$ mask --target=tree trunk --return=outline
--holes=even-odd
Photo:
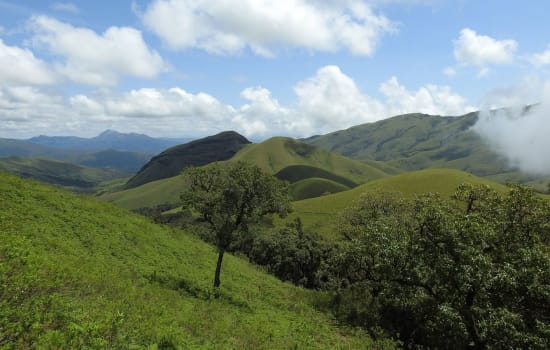
[[[218,259],[217,262],[215,274],[214,279],[214,288],[217,290],[219,288],[220,284],[220,275],[223,257],[225,250],[223,249],[219,249]],[[217,298],[217,294],[216,292],[216,296]]]

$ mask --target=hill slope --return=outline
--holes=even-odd
[[[335,327],[327,316],[315,310],[310,303],[317,293],[297,288],[279,281],[240,259],[230,256],[224,261],[220,299],[211,299],[210,287],[216,256],[211,247],[182,232],[155,225],[143,218],[116,207],[25,180],[0,172],[0,194],[3,206],[0,216],[0,348],[126,348],[137,349],[178,348],[277,349],[300,348],[365,348],[382,347],[364,336],[352,335]]]
[[[184,168],[191,166],[201,166],[216,161],[226,160],[230,158],[245,145],[251,142],[237,132],[228,131],[173,147],[166,150],[154,157],[146,164],[142,168],[134,177],[129,180],[126,187],[131,188],[145,184],[149,182],[175,176],[181,173]]]
[[[148,154],[133,152],[113,150],[95,151],[87,151],[64,149],[59,149],[31,143],[27,141],[11,139],[0,139],[0,157],[8,157],[12,156],[19,157],[44,157],[77,164],[94,167],[107,167],[129,172],[136,172],[152,157]]]
[[[300,141],[289,138],[281,137],[273,137],[259,144],[248,145],[236,154],[231,160],[234,161],[246,161],[255,164],[267,172],[273,174],[277,173],[290,166],[301,165],[309,166],[321,169],[358,184],[386,176],[388,175],[380,169],[366,163],[355,161],[327,151],[321,148],[312,146]],[[311,177],[317,177],[317,175],[312,175]]]
[[[419,171],[409,172],[373,181],[344,192],[294,202],[294,212],[290,214],[287,220],[292,220],[298,216],[302,219],[305,229],[315,231],[330,239],[334,234],[338,213],[350,205],[364,193],[380,191],[400,192],[410,196],[426,192],[439,193],[444,196],[450,196],[461,183],[485,184],[501,191],[507,191],[505,186],[464,172],[452,169],[429,169]]]
[[[410,114],[398,116],[377,122],[357,126],[325,135],[312,137],[303,141],[308,143],[343,155],[350,158],[363,160],[372,159],[387,162],[392,165],[405,170],[416,170],[428,168],[452,168],[466,171],[479,176],[492,176],[498,178],[515,171],[505,160],[489,149],[482,140],[479,135],[470,129],[477,122],[477,112],[458,117],[445,117],[420,114]],[[533,179],[523,174],[519,177],[516,172],[513,178],[524,181]]]
[[[31,158],[10,157],[6,158],[0,158],[0,169],[6,171],[24,178],[32,178],[44,182],[58,185],[81,191],[89,191],[102,182],[124,177],[128,176],[128,174],[115,169],[105,169],[86,167],[65,162],[43,158]]]

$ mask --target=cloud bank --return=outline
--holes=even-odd
[[[413,112],[446,115],[458,115],[471,111],[475,107],[468,106],[465,99],[445,86],[428,85],[413,91],[401,85],[395,76],[380,85],[380,91],[384,98],[376,99],[361,92],[354,80],[335,66],[326,66],[320,68],[314,75],[295,84],[296,102],[290,105],[282,105],[267,88],[259,86],[244,89],[240,95],[245,102],[239,106],[229,105],[206,93],[191,93],[179,87],[169,89],[145,88],[122,92],[101,89],[91,94],[79,94],[68,97],[45,92],[36,87],[0,87],[0,118],[4,123],[0,137],[18,135],[25,137],[56,130],[60,134],[71,134],[91,136],[107,128],[146,133],[158,136],[206,135],[224,130],[233,129],[251,137],[265,137],[275,135],[304,136],[332,131],[363,123],[375,121],[399,114]]]
[[[495,152],[507,158],[512,166],[519,167],[522,171],[538,175],[550,175],[550,160],[549,156],[550,144],[550,81],[540,82],[530,80],[521,86],[511,89],[496,91],[489,95],[486,102],[487,106],[480,114],[480,118],[474,128],[487,142]],[[505,109],[492,110],[488,108],[498,105],[511,106]],[[538,102],[526,111],[524,107],[533,103]]]

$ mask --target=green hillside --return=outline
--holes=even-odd
[[[0,158],[0,169],[6,171],[24,178],[32,178],[40,181],[65,187],[73,190],[82,191],[93,191],[95,186],[103,182],[128,176],[128,174],[116,169],[87,167],[65,162],[43,158],[32,158],[9,157],[5,158]]]
[[[383,171],[366,163],[355,161],[327,151],[321,148],[311,146],[303,142],[289,138],[281,137],[273,137],[259,144],[254,144],[248,145],[236,154],[231,160],[239,161],[246,161],[257,165],[265,171],[274,174],[291,165],[306,165],[322,169],[329,172],[357,183],[364,183],[371,180],[387,176]]]
[[[184,349],[200,348],[213,349],[332,349],[383,348],[364,336],[336,327],[328,316],[316,310],[312,305],[318,294],[283,283],[243,260],[229,255],[224,262],[220,299],[211,298],[211,279],[216,256],[213,248],[183,232],[156,225],[144,218],[113,206],[0,172],[0,194],[3,206],[0,212],[0,326],[0,347],[4,349],[40,348],[49,349],[67,348]]]
[[[449,197],[461,183],[486,184],[498,190],[505,191],[505,186],[461,171],[450,169],[428,169],[419,171],[405,173],[373,181],[344,192],[294,202],[294,212],[285,220],[291,220],[300,216],[306,229],[319,233],[326,237],[331,237],[335,231],[336,220],[339,212],[349,206],[363,193],[379,191],[401,192],[407,195],[412,195],[429,192],[436,193]]]
[[[327,181],[323,182],[320,194],[328,192],[333,193],[344,189],[340,184],[348,188],[353,187],[357,184],[387,176],[381,169],[384,165],[374,162],[377,167],[363,162],[349,159],[289,138],[275,137],[258,144],[250,144],[245,146],[228,161],[244,161],[258,165],[265,171],[274,174],[278,173],[280,178],[293,182],[310,178],[324,178],[335,183],[327,187]],[[154,181],[140,186],[99,196],[101,200],[108,201],[127,209],[136,209],[146,207],[151,207],[163,204],[177,204],[184,185],[183,179],[178,176]],[[302,199],[304,195],[309,196],[315,191],[298,189],[292,192]]]
[[[200,166],[208,164],[212,162],[221,161],[229,159],[239,150],[245,145],[251,143],[244,136],[232,131],[227,131],[215,135],[200,139],[184,144],[172,147],[166,150],[154,157],[146,164],[142,168],[137,174],[128,181],[126,188],[133,188],[154,181],[172,177],[180,174],[183,169],[192,166]]]
[[[290,187],[291,198],[294,200],[300,200],[317,197],[321,196],[340,192],[345,191],[351,188],[342,184],[325,178],[313,178],[309,178],[298,181],[291,184]]]
[[[364,124],[324,135],[312,137],[303,141],[308,143],[343,155],[352,159],[384,161],[392,166],[406,170],[418,170],[428,168],[452,168],[462,170],[480,176],[492,176],[496,179],[511,177],[505,175],[513,173],[515,179],[523,182],[533,180],[532,176],[517,173],[516,169],[511,168],[506,160],[494,153],[471,128],[477,120],[477,112],[458,117],[445,117],[420,114],[410,114],[398,116],[377,122]]]

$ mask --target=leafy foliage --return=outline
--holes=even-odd
[[[208,167],[186,169],[184,174],[188,181],[188,186],[181,195],[184,207],[191,208],[197,211],[203,220],[208,223],[219,253],[218,262],[214,279],[214,287],[219,287],[220,281],[219,277],[223,255],[235,238],[235,233],[239,231],[247,232],[250,224],[257,222],[263,217],[269,214],[277,214],[284,217],[290,210],[290,202],[286,185],[271,175],[265,173],[258,167],[241,162],[224,165],[214,164]]]
[[[395,193],[367,194],[343,215],[341,229],[347,241],[346,249],[332,258],[335,287],[340,290],[336,304],[337,312],[350,323],[375,329],[380,326],[388,333],[400,337],[409,347],[496,349],[514,349],[518,348],[545,349],[550,348],[550,258],[549,254],[550,232],[550,205],[531,190],[516,186],[511,187],[507,195],[502,195],[486,186],[461,185],[450,201],[429,193],[409,200]]]

